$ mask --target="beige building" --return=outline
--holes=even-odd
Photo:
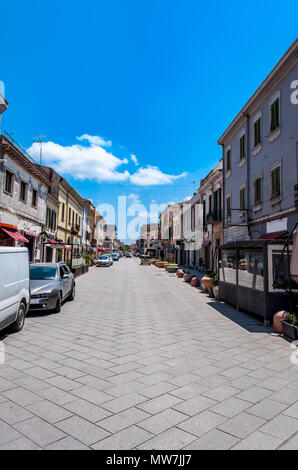
[[[84,201],[81,197],[68,182],[53,169],[49,167],[43,166],[42,168],[46,171],[49,176],[50,182],[50,186],[49,190],[50,194],[58,200],[59,206],[59,210],[57,222],[57,239],[67,244],[75,244],[80,245],[82,242],[82,213],[84,206]]]
[[[59,198],[58,196],[59,204],[58,231],[58,238],[69,244],[75,244],[80,245],[82,241],[82,212],[84,205],[82,198],[80,196],[64,178],[61,178],[59,186]]]

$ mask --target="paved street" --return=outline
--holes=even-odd
[[[77,280],[77,299],[66,303],[60,314],[28,315],[23,332],[4,337],[6,361],[0,368],[0,449],[134,449],[293,449],[298,447],[298,365],[291,365],[290,356],[293,351],[288,342],[263,327],[261,323],[229,306],[214,301],[198,290],[160,269],[138,265],[138,259],[123,259],[110,268],[92,268],[90,272]]]

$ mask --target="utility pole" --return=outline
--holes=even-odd
[[[41,135],[33,139],[33,142],[39,143],[40,145],[40,166],[42,163],[42,146],[43,140],[47,137],[43,135]]]

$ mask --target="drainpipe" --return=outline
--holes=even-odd
[[[224,144],[220,144],[222,147],[222,162],[223,160],[222,169],[222,206],[221,210],[222,218],[223,241],[223,245],[225,242],[224,231],[226,227],[225,222],[225,211],[226,207],[225,188],[225,170],[226,164],[225,159]]]
[[[242,114],[246,117],[247,125],[247,152],[246,150],[247,156],[246,160],[247,174],[247,184],[246,188],[247,202],[246,219],[248,230],[249,239],[251,240],[252,239],[250,223],[250,126],[249,128],[250,121],[250,117],[248,113],[246,113]]]
[[[294,203],[296,208],[298,208],[298,142],[296,142],[296,184],[294,186]]]

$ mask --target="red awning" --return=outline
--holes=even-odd
[[[4,232],[10,237],[15,240],[19,242],[29,243],[29,240],[27,239],[22,235],[18,232],[12,232],[8,230],[1,227]]]
[[[105,250],[106,249],[102,247],[98,247],[98,251],[100,252],[104,252]]]
[[[277,240],[283,237],[289,233],[286,231],[278,231],[280,232],[276,232],[265,234],[263,234],[260,238],[259,236],[258,240]]]
[[[26,230],[25,234],[28,236],[37,238],[39,235],[39,234],[31,232],[27,232]]]
[[[48,239],[48,242],[52,244],[56,244],[57,242],[56,241],[52,239]]]

